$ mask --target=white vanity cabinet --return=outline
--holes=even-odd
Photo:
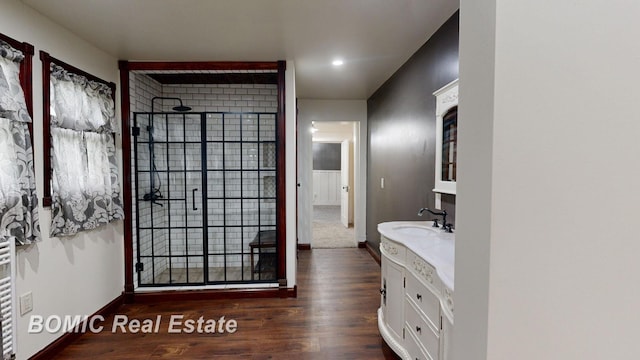
[[[382,234],[381,239],[381,305],[378,311],[378,322],[380,333],[390,347],[403,359],[446,360],[451,358],[451,343],[450,338],[453,325],[453,297],[452,284],[446,284],[441,278],[437,265],[445,267],[452,264],[434,262],[434,252],[424,256],[423,251],[428,249],[424,242],[419,243],[420,246],[414,246],[403,241],[395,241]],[[442,246],[442,240],[438,240],[437,246]],[[453,279],[452,274],[444,278]],[[451,239],[451,247],[453,247],[453,239]],[[426,259],[432,260],[433,264]]]

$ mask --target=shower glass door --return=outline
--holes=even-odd
[[[202,196],[202,169],[201,114],[158,113],[154,114],[134,114],[134,144],[136,175],[137,250],[138,254],[136,266],[140,285],[201,284],[205,283],[204,270],[204,242]]]
[[[275,281],[276,277],[276,145],[276,113],[207,113],[205,136],[206,149],[207,221],[207,256],[210,282]]]
[[[134,113],[134,144],[135,204],[135,237],[136,265],[139,286],[164,286],[218,284],[276,281],[275,200],[275,113]]]

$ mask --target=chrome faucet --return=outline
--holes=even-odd
[[[425,211],[426,211],[433,215],[438,216],[442,216],[442,229],[448,232],[452,232],[452,224],[447,224],[446,219],[447,214],[446,210],[442,210],[441,212],[435,212],[427,208],[421,208],[418,213],[417,216],[422,216]],[[437,219],[434,219],[434,223],[433,225],[434,227],[438,227]]]

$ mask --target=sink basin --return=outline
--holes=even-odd
[[[443,241],[447,242],[454,239],[454,234],[445,232],[440,228],[433,228],[431,221],[408,221],[404,222],[400,221],[394,222],[386,222],[378,225],[378,231],[389,239],[402,242],[412,242],[416,241],[422,243],[436,244]]]
[[[400,225],[392,228],[396,233],[403,235],[415,237],[422,237],[431,236],[437,234],[439,229],[435,229],[435,228],[417,225]]]

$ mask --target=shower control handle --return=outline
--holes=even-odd
[[[193,190],[192,188],[192,207],[193,211],[197,211],[199,209],[196,207],[195,198],[195,194],[197,190],[198,192],[198,188],[194,188]]]

